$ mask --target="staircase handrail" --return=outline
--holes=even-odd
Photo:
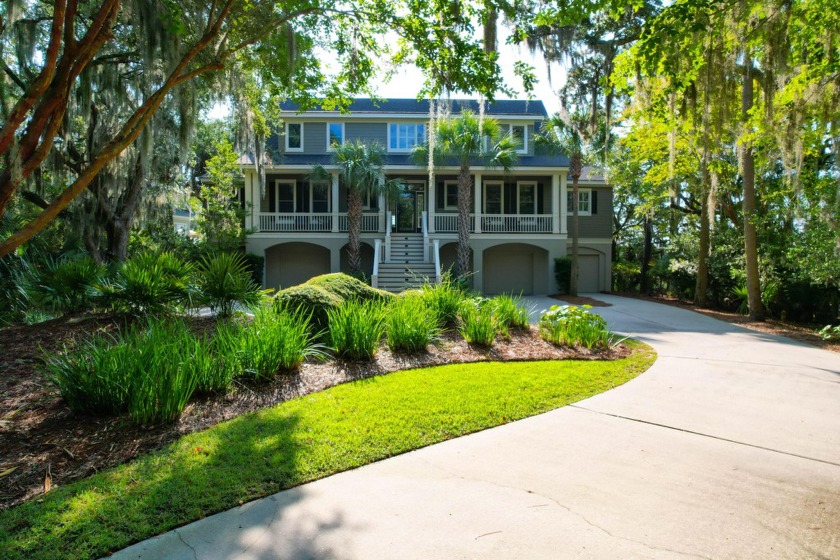
[[[379,239],[375,239],[374,247],[374,251],[373,268],[371,279],[371,286],[374,288],[378,288],[379,265],[381,257],[381,251],[382,241]]]
[[[436,284],[440,284],[441,280],[441,271],[439,250],[440,241],[436,239],[433,242],[433,251],[435,270],[435,280]]]
[[[421,225],[423,240],[423,254],[424,262],[430,262],[430,257],[429,253],[431,248],[430,239],[428,233],[428,226],[427,213],[424,209],[421,214]]]
[[[391,262],[391,236],[392,226],[391,228],[392,215],[390,210],[386,210],[385,244],[384,251],[384,262]]]

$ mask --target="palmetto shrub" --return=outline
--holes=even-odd
[[[440,333],[436,315],[427,305],[421,294],[411,293],[406,293],[394,299],[387,307],[385,323],[386,338],[389,347],[394,351],[414,352],[426,350],[427,345],[435,341]]]
[[[376,301],[363,302],[354,300],[349,300],[337,308],[328,311],[329,331],[328,337],[332,348],[338,355],[351,360],[370,360],[375,354],[383,337],[385,330],[385,315],[383,305]]]
[[[425,302],[434,315],[439,326],[446,328],[455,326],[458,321],[458,314],[460,306],[467,296],[460,286],[452,279],[451,275],[446,273],[439,284],[425,284],[422,288],[422,295]]]
[[[132,256],[118,269],[113,280],[99,285],[97,288],[106,304],[115,310],[128,312],[137,315],[147,314],[154,315],[174,312],[184,305],[189,305],[190,293],[189,289],[192,270],[192,265],[182,260],[169,252],[154,253],[148,250]]]
[[[464,300],[459,307],[459,334],[470,344],[489,347],[493,345],[498,331],[498,325],[492,301],[481,297],[472,297]]]
[[[236,305],[240,304],[249,306],[257,304],[261,298],[262,292],[260,286],[253,281],[249,265],[239,253],[217,253],[201,259],[195,270],[195,304],[205,305],[222,317],[228,317],[232,315]]]
[[[320,352],[317,346],[313,345],[310,327],[310,315],[299,309],[280,307],[264,306],[256,310],[254,320],[249,324],[239,329],[238,336],[240,340],[241,362],[244,376],[259,380],[271,380],[279,372],[295,370],[308,356],[317,356]]]
[[[68,256],[58,259],[48,259],[42,267],[34,269],[24,276],[19,287],[23,294],[31,310],[51,313],[58,315],[81,311],[93,307],[93,287],[102,280],[105,274],[105,267],[97,264],[90,256]]]
[[[580,307],[569,305],[562,306],[551,306],[549,310],[543,313],[539,321],[540,336],[555,345],[580,346],[590,349],[595,348],[605,348],[609,346],[612,340],[612,336],[607,327],[606,321],[601,316],[587,312],[592,306],[585,305]]]

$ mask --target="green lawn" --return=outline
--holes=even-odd
[[[424,446],[564,406],[626,382],[648,368],[656,356],[649,347],[634,342],[635,355],[618,361],[559,361],[462,364],[403,371],[342,385],[234,419],[201,432],[189,434],[158,452],[60,488],[42,498],[0,513],[0,556],[5,559],[96,558],[162,532],[268,494]]]

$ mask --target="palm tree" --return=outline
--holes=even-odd
[[[478,161],[489,167],[496,167],[508,172],[517,162],[517,145],[510,135],[502,134],[500,124],[495,120],[488,117],[480,119],[471,111],[463,111],[458,119],[445,119],[436,122],[434,133],[435,137],[433,159],[435,165],[454,163],[459,167],[458,182],[458,227],[457,272],[459,278],[464,278],[469,274],[470,240],[469,220],[472,203],[473,180],[471,173],[471,163]],[[428,144],[416,146],[413,152],[413,158],[418,165],[427,165],[429,161]]]
[[[573,215],[571,232],[572,240],[571,268],[569,286],[569,295],[574,296],[578,295],[579,256],[579,180],[582,173],[584,158],[584,139],[579,127],[575,126],[567,114],[565,119],[559,114],[554,114],[543,126],[543,133],[536,136],[536,143],[545,147],[551,152],[566,155],[569,159],[569,174],[572,179],[572,205]]]
[[[358,276],[361,270],[361,262],[360,239],[363,201],[370,196],[377,196],[381,193],[394,193],[400,188],[397,180],[385,181],[383,167],[386,160],[386,152],[383,146],[375,142],[367,144],[357,139],[334,148],[333,156],[333,164],[339,168],[341,182],[347,190],[348,210],[348,259],[351,275]],[[326,181],[329,177],[329,173],[322,165],[316,165],[310,174],[314,181]]]

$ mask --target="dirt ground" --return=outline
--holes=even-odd
[[[224,396],[194,398],[188,405],[179,421],[171,425],[146,428],[134,426],[126,416],[99,417],[74,414],[65,404],[57,390],[46,378],[40,368],[43,352],[59,351],[65,345],[95,333],[115,333],[127,323],[125,318],[100,316],[57,319],[36,325],[0,329],[0,509],[10,507],[44,493],[47,474],[52,488],[128,461],[137,456],[159,448],[183,434],[208,427],[236,416],[348,381],[411,368],[452,363],[501,360],[576,359],[615,359],[630,353],[624,346],[609,352],[595,353],[555,347],[540,339],[535,328],[524,332],[512,331],[510,341],[501,340],[491,349],[471,347],[456,333],[445,333],[438,344],[429,346],[426,353],[410,355],[394,354],[383,347],[371,363],[333,361],[304,363],[297,371],[277,376],[273,382],[260,384],[236,382],[232,390]],[[213,330],[213,319],[191,318],[191,324],[197,332]]]

